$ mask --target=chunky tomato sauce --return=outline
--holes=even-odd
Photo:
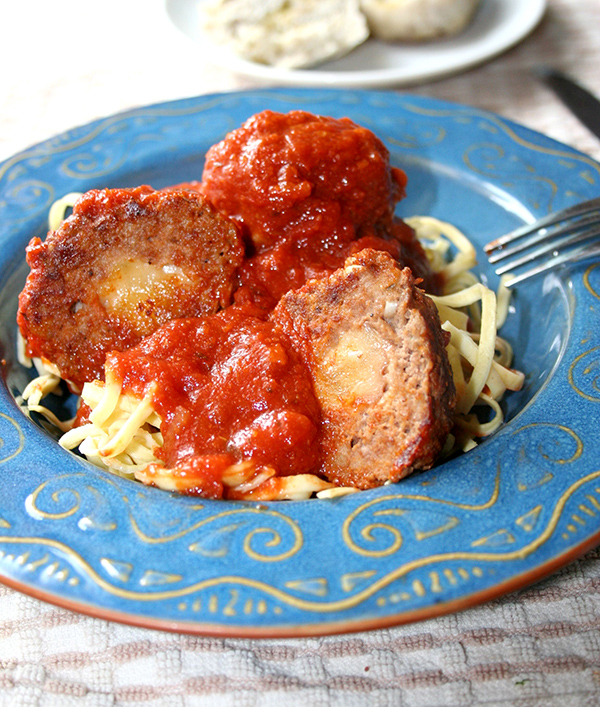
[[[161,428],[165,444],[156,454],[169,468],[177,467],[194,480],[196,493],[217,498],[223,495],[222,474],[230,466],[245,460],[253,461],[258,471],[265,466],[272,466],[278,475],[308,472],[318,467],[320,451],[318,440],[319,410],[308,369],[282,333],[270,322],[256,316],[252,308],[233,306],[216,316],[173,321],[127,352],[110,354],[106,363],[123,383],[124,390],[142,398],[154,382],[158,383],[154,397],[154,407],[163,420]]]
[[[348,256],[364,247],[388,251],[422,279],[426,288],[432,291],[437,288],[424,252],[411,228],[393,216],[396,203],[404,197],[407,178],[403,171],[390,165],[387,147],[371,132],[346,118],[336,119],[296,110],[286,114],[265,111],[256,115],[209,150],[200,188],[220,212],[236,220],[242,227],[247,243],[247,259],[239,270],[240,285],[250,290],[255,301],[261,298],[271,307],[286,290],[299,287],[311,278],[340,268]]]
[[[319,240],[323,252],[336,247],[339,242],[348,242],[361,236],[375,234],[387,228],[392,217],[394,206],[404,195],[406,176],[401,170],[390,168],[387,149],[373,133],[345,118],[337,120],[300,111],[282,114],[265,111],[254,116],[208,152],[203,177],[203,191],[220,211],[243,222],[257,250],[261,251],[287,239],[296,241]]]

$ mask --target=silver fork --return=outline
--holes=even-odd
[[[512,287],[520,282],[564,264],[577,262],[595,256],[600,256],[600,197],[598,197],[547,215],[533,223],[522,226],[486,244],[484,248],[490,263],[494,265],[499,264],[494,271],[499,275],[515,273],[506,283],[507,287]],[[522,269],[530,265],[528,269]]]

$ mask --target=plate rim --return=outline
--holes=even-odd
[[[242,624],[214,624],[202,622],[180,621],[176,619],[162,619],[93,606],[88,603],[70,600],[50,592],[24,584],[0,574],[0,584],[39,601],[95,619],[109,621],[127,626],[189,635],[222,638],[257,639],[261,640],[337,636],[389,629],[435,619],[476,608],[495,600],[503,599],[518,591],[525,591],[533,585],[550,577],[554,574],[582,557],[600,544],[600,530],[580,545],[556,557],[533,569],[486,589],[459,598],[418,609],[375,619],[358,619],[283,625],[285,626],[252,627]]]

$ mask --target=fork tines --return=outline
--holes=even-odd
[[[600,198],[596,198],[548,215],[531,224],[527,224],[488,243],[484,248],[492,264],[506,261],[496,268],[496,273],[500,275],[511,272],[520,267],[538,261],[546,255],[546,258],[530,269],[515,275],[506,283],[509,287],[530,277],[568,262],[575,262],[591,256],[600,254],[600,243],[589,243],[600,236]]]

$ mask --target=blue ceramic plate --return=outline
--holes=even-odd
[[[90,615],[151,627],[211,634],[257,636],[319,634],[369,629],[430,617],[474,605],[539,579],[600,541],[600,386],[600,266],[592,262],[555,273],[518,288],[504,334],[514,345],[517,366],[528,374],[524,390],[506,399],[507,424],[492,438],[464,456],[395,485],[338,499],[259,504],[209,501],[176,496],[101,472],[59,446],[45,430],[24,416],[14,400],[30,375],[15,362],[15,317],[18,295],[27,275],[23,249],[32,236],[45,234],[47,209],[54,199],[70,191],[148,183],[156,187],[201,177],[205,150],[252,114],[267,108],[283,111],[302,109],[331,116],[348,116],[376,132],[390,148],[393,162],[409,174],[408,197],[400,204],[399,215],[429,214],[454,222],[479,246],[508,230],[549,211],[600,194],[600,166],[585,155],[489,113],[462,106],[399,94],[291,89],[208,96],[140,109],[78,128],[14,157],[0,166],[0,335],[4,374],[0,392],[0,576],[5,583],[31,595]],[[482,261],[481,276],[496,284],[488,266]]]

